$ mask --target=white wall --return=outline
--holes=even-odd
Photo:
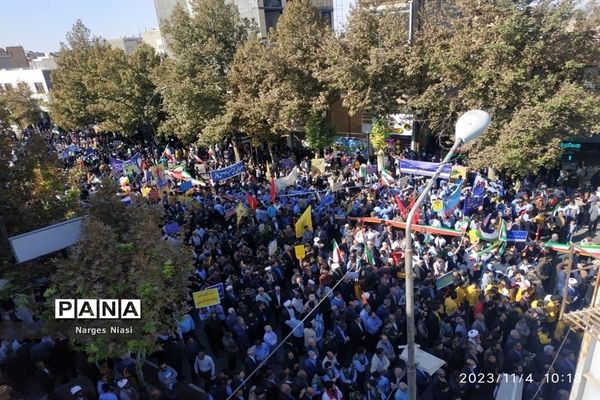
[[[35,69],[53,70],[58,68],[55,57],[51,55],[46,55],[44,56],[35,58],[30,62],[30,66]]]
[[[48,93],[51,86],[48,71],[40,69],[13,69],[7,70],[0,70],[0,84],[4,85],[8,83],[12,85],[13,89],[16,89],[19,82],[27,83],[33,93],[33,97],[44,101],[48,99]],[[36,90],[35,83],[41,83],[45,93],[40,93]]]

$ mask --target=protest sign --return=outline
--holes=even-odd
[[[294,247],[295,253],[295,255],[298,260],[301,261],[304,259],[305,255],[305,250],[304,245],[297,245]]]
[[[436,290],[439,290],[447,286],[451,285],[454,281],[454,277],[452,272],[450,272],[436,279],[435,286],[436,284]]]
[[[227,167],[216,170],[210,172],[210,176],[213,182],[217,182],[229,179],[245,172],[245,165],[243,161],[234,164]]]
[[[211,288],[204,290],[198,291],[193,293],[193,298],[196,309],[207,307],[214,305],[220,304],[219,292],[217,288]]]

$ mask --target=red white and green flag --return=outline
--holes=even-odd
[[[395,180],[391,175],[386,169],[385,167],[382,167],[380,172],[381,178],[384,184],[387,185],[388,185],[394,182]]]
[[[341,251],[335,239],[333,240],[333,244],[332,255],[333,263],[341,264],[343,260],[343,256]]]

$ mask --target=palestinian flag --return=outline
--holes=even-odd
[[[491,223],[492,212],[482,221],[477,233],[479,238],[486,241],[494,241],[498,239],[500,233]]]
[[[370,250],[368,246],[365,242],[364,249],[364,258],[367,263],[371,265],[374,265],[375,263],[373,252],[371,249]]]
[[[332,257],[333,263],[341,264],[343,260],[343,256],[341,251],[335,239],[333,240]]]

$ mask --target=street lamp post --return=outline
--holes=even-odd
[[[428,194],[435,181],[455,152],[461,145],[475,139],[485,131],[491,120],[490,116],[487,112],[480,110],[471,110],[462,115],[458,120],[456,124],[455,135],[455,141],[451,149],[445,157],[410,210],[407,217],[405,233],[405,252],[404,256],[405,264],[405,295],[407,334],[407,372],[409,392],[408,397],[412,400],[417,399],[416,380],[415,343],[414,294],[413,269],[413,256],[411,228],[414,215],[421,205]]]

